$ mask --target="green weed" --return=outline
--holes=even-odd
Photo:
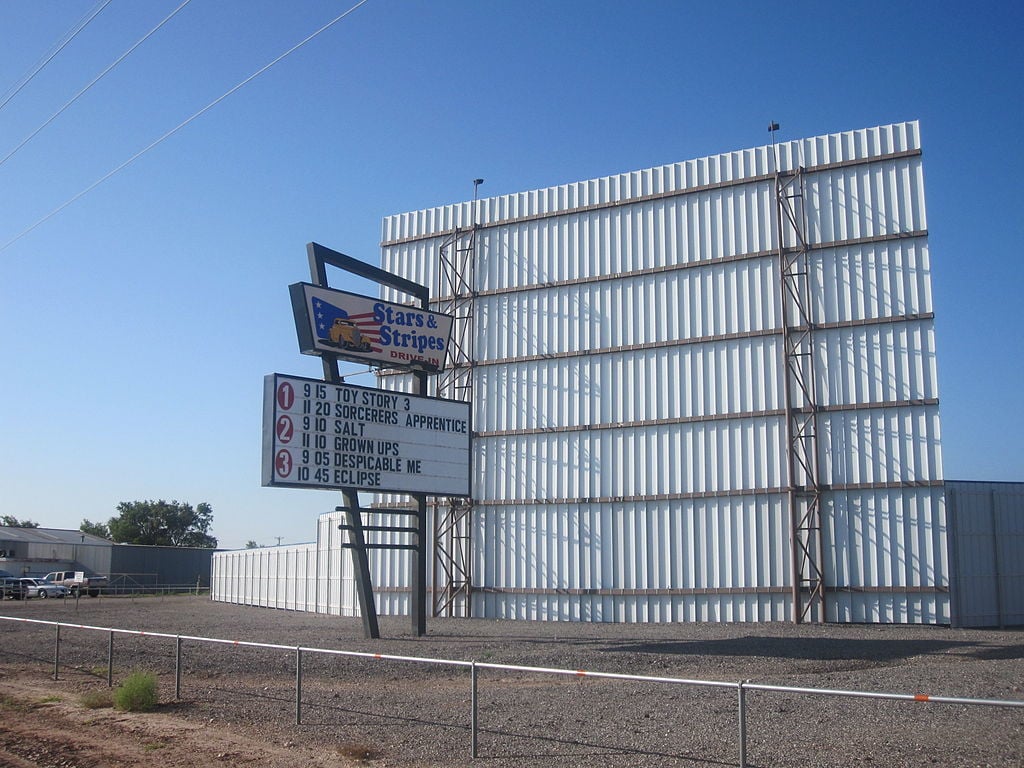
[[[156,677],[152,673],[134,672],[125,679],[114,693],[114,708],[121,711],[148,711],[154,709],[158,702]]]

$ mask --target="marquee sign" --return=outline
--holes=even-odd
[[[407,367],[433,372],[443,369],[453,321],[450,316],[306,283],[296,283],[289,287],[301,353],[316,355],[328,353],[348,360],[392,367]]]
[[[465,403],[284,375],[268,374],[264,379],[263,485],[337,490],[350,489],[449,496],[470,496],[470,405]]]

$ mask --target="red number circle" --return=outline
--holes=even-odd
[[[292,458],[289,451],[282,449],[278,451],[276,458],[276,467],[277,473],[280,477],[287,478],[290,474],[292,470]]]
[[[284,410],[289,410],[294,403],[295,397],[294,387],[288,382],[282,382],[277,389],[277,402],[280,408]]]

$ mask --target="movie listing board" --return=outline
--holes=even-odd
[[[470,404],[344,384],[338,384],[275,373],[267,375],[264,382],[263,477],[264,486],[420,493],[438,496],[469,496],[470,455]]]

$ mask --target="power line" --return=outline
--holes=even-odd
[[[30,72],[23,76],[21,82],[11,87],[0,104],[0,110],[4,107],[51,61],[113,0],[105,0],[98,7],[80,21],[66,33],[64,38],[55,45],[50,54],[46,55]]]
[[[185,0],[158,24],[135,43],[76,94],[30,134],[4,157],[0,161],[1,166],[51,123],[82,96],[148,39],[192,1]]]
[[[163,142],[256,78],[367,3],[370,0],[360,0],[356,4],[311,34],[306,38],[264,66],[213,101],[133,155],[125,161],[50,212],[0,247],[1,253],[23,237],[30,233],[56,215]]]

